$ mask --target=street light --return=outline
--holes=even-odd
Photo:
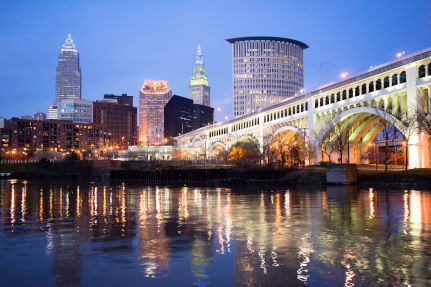
[[[374,146],[375,148],[376,165],[376,170],[377,172],[378,164],[378,155],[377,148],[377,144],[373,143],[369,143],[368,145],[369,147]]]
[[[406,141],[403,141],[402,143],[404,147],[405,159],[405,168],[407,171],[408,166],[407,157],[407,145]]]
[[[348,76],[348,72],[343,72],[340,74],[340,78],[344,79]]]
[[[399,58],[403,56],[404,54],[405,56],[405,51],[400,51],[402,52],[398,52],[396,55],[398,59]]]

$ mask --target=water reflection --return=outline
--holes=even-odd
[[[73,286],[86,285],[149,285],[153,286],[184,285],[206,286],[210,285],[239,286],[279,285],[300,286],[366,286],[383,284],[404,285],[431,285],[431,192],[413,190],[397,191],[360,190],[350,187],[329,187],[325,190],[280,190],[268,191],[220,188],[183,188],[110,186],[86,184],[41,184],[13,180],[1,181],[0,206],[0,252],[2,256],[0,285],[20,285],[37,270],[44,270],[48,276],[40,276],[41,285]],[[19,269],[27,276],[12,276]],[[22,269],[23,265],[33,264],[38,267]]]

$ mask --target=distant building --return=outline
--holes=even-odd
[[[164,107],[171,97],[172,93],[167,81],[165,80],[145,80],[140,90],[139,109],[139,140],[140,144],[148,145],[149,144],[154,144],[157,142],[152,142],[150,138],[150,127],[157,127],[163,125],[164,121]]]
[[[191,78],[191,82],[189,86],[189,98],[192,99],[195,104],[199,104],[207,106],[210,106],[210,88],[208,85],[208,78],[205,73],[205,68],[203,63],[203,59],[200,45],[198,45],[197,55],[196,58],[196,62],[194,66],[194,72]]]
[[[127,97],[125,101],[120,99],[125,99],[121,96],[114,96],[121,100],[112,99],[116,101],[104,101],[107,99],[105,94],[104,100],[95,102],[93,104],[93,123],[98,124],[107,132],[112,135],[111,141],[114,148],[119,149],[127,149],[128,145],[137,145],[137,108],[127,104],[129,103],[133,103],[133,96]],[[128,98],[132,98],[129,101]]]
[[[193,104],[192,100],[187,98],[174,95],[164,108],[164,138],[172,138],[213,123],[214,115],[214,109],[204,105]]]
[[[21,116],[20,119],[27,119],[32,120],[35,118],[33,116],[25,115],[23,116]]]
[[[68,120],[79,123],[92,123],[93,119],[93,102],[85,100],[62,100],[58,106],[58,119],[63,120]]]
[[[37,113],[32,117],[36,120],[46,120],[47,118],[45,113],[41,112]]]
[[[95,124],[82,124],[64,120],[34,120],[13,118],[5,121],[5,126],[0,131],[2,140],[1,147],[4,149],[8,149],[49,150],[67,151],[70,150],[94,150],[103,148],[110,145],[110,135],[102,130],[102,126]]]
[[[49,105],[48,108],[48,119],[58,119],[58,106],[56,105]]]
[[[253,112],[262,107],[277,103],[289,98],[293,97],[302,90],[304,86],[303,75],[303,50],[309,46],[297,40],[277,37],[258,37],[246,37],[227,39],[228,42],[232,44],[233,106],[233,115],[236,117]]]
[[[81,100],[81,70],[79,60],[79,54],[73,41],[69,33],[68,37],[62,47],[58,56],[58,65],[56,69],[56,104],[58,104],[64,100]]]
[[[4,128],[4,126],[5,118],[4,117],[0,117],[0,128]]]
[[[133,106],[133,96],[127,96],[127,94],[122,94],[121,96],[110,94],[105,94],[104,97],[103,102],[107,102],[125,105]]]

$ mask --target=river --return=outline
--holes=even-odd
[[[231,188],[183,187],[153,187],[122,184],[42,182],[3,179],[0,183],[0,286],[322,286],[431,286],[431,191],[362,189],[347,187],[264,189],[248,186]]]

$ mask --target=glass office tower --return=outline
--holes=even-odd
[[[79,54],[73,41],[69,33],[68,37],[62,47],[58,56],[58,65],[56,69],[56,100],[55,104],[60,104],[61,101],[66,100],[81,100],[81,69],[79,63]]]

